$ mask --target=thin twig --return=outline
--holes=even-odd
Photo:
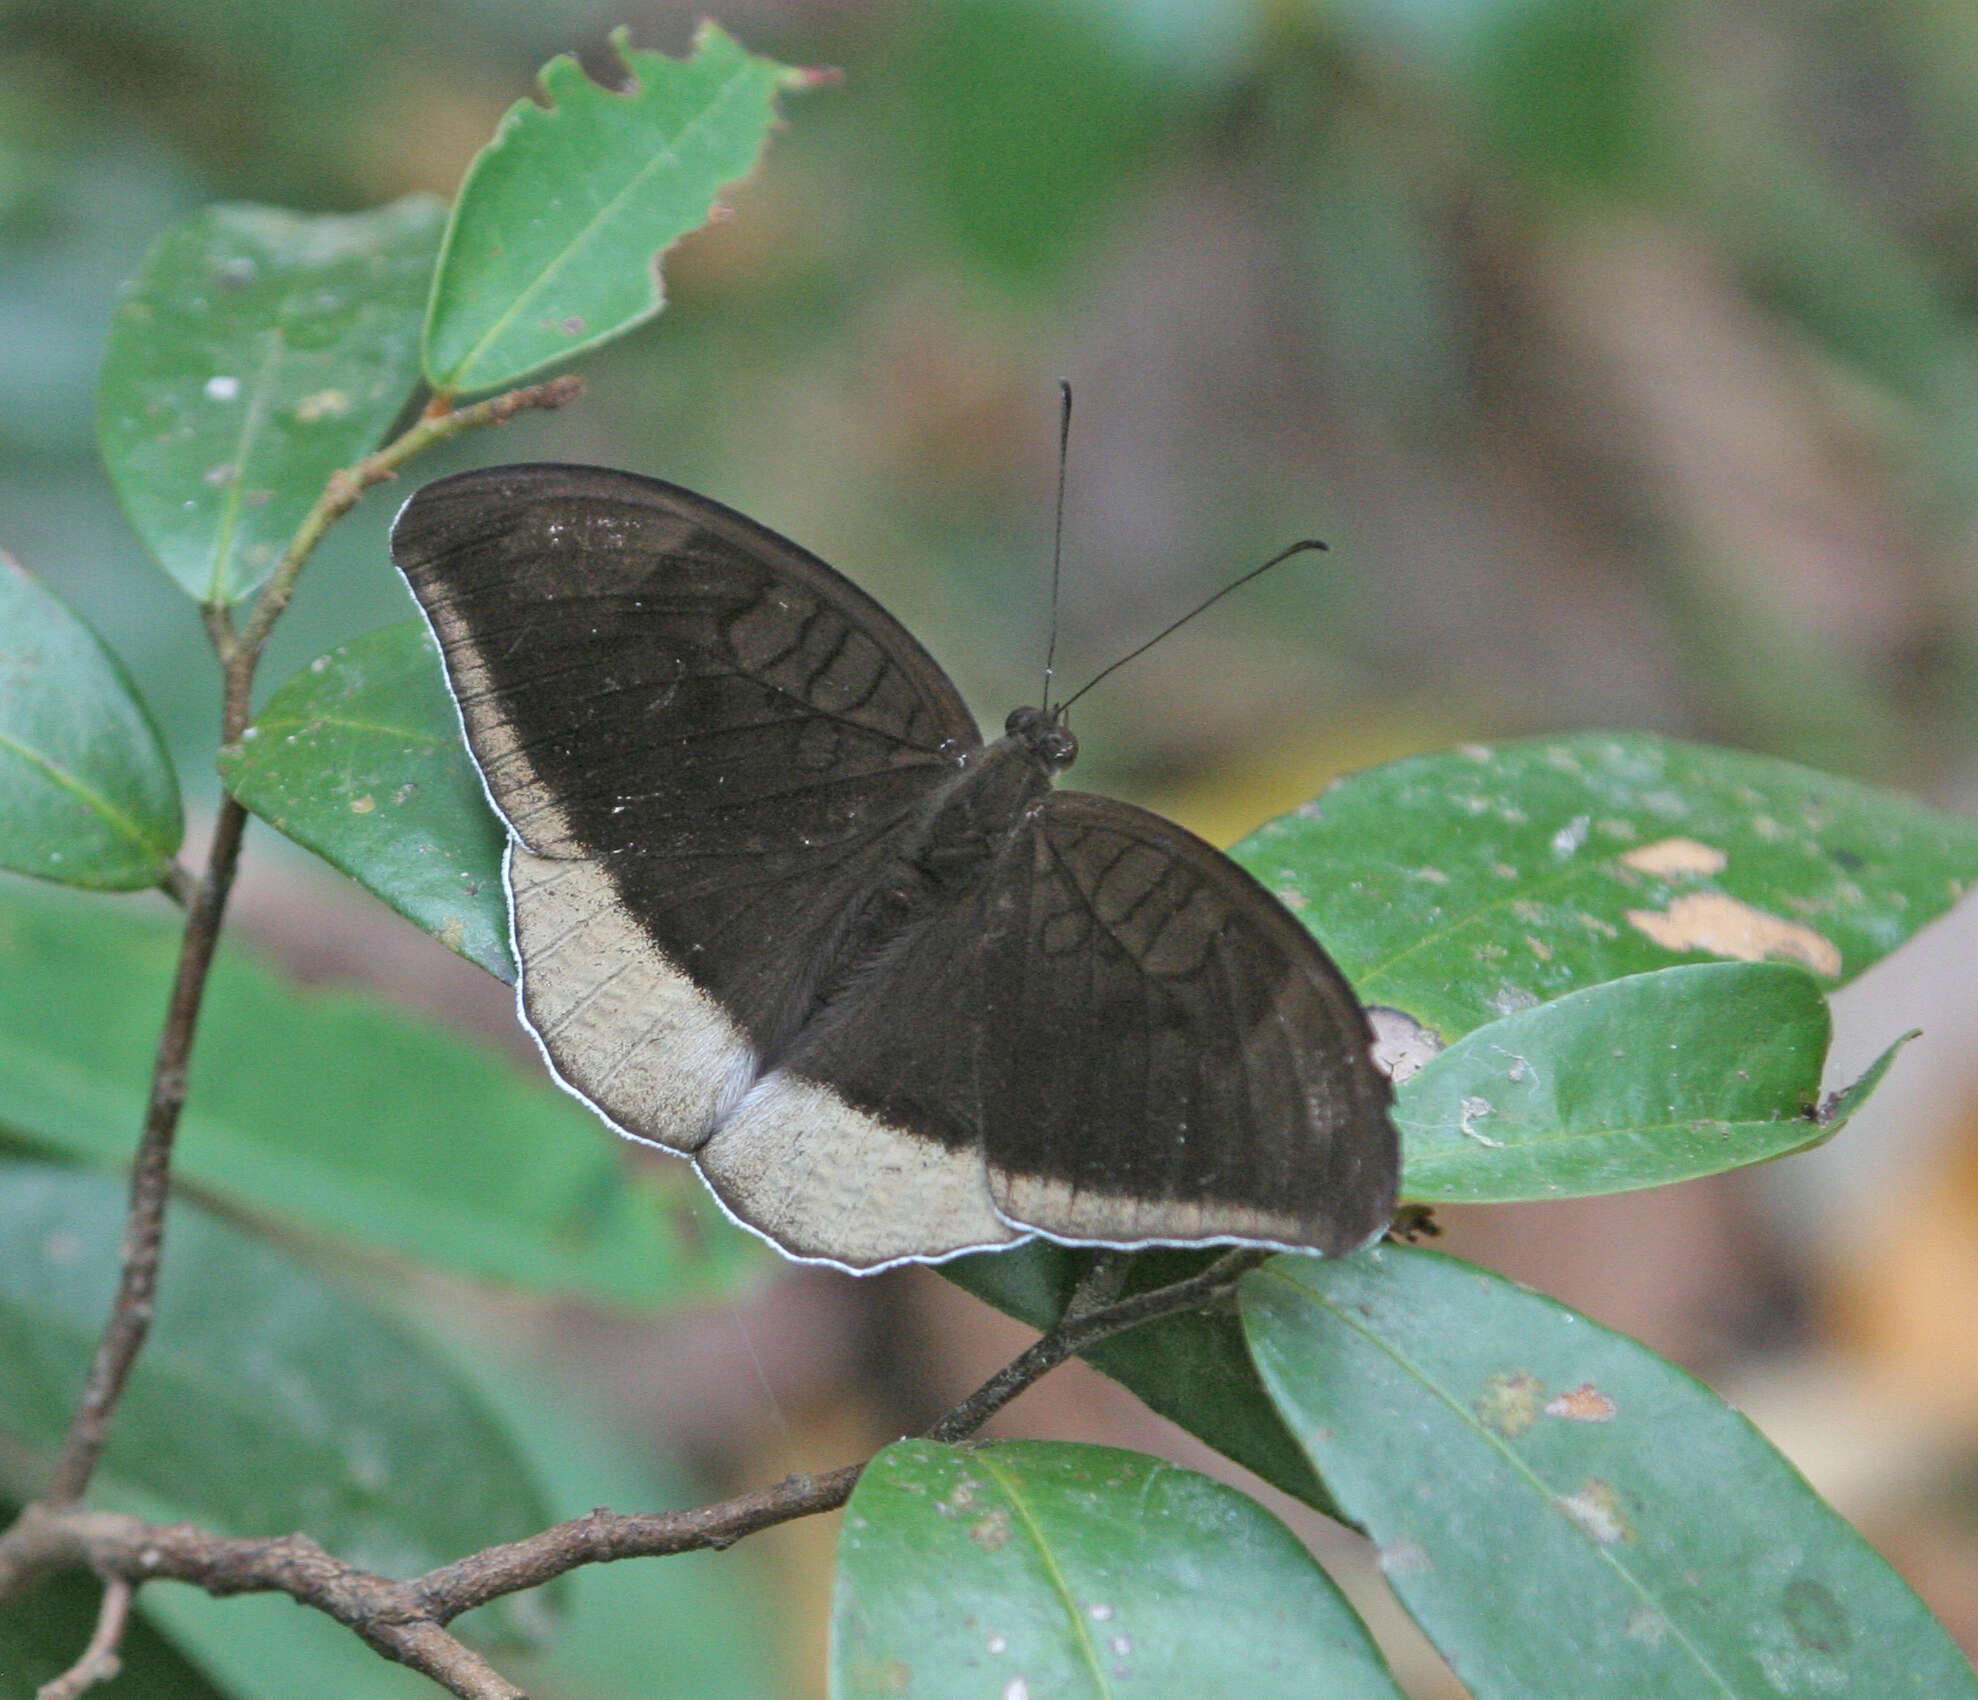
[[[851,1464],[821,1475],[800,1475],[705,1506],[667,1512],[615,1514],[603,1508],[522,1539],[480,1551],[409,1580],[395,1581],[336,1559],[304,1534],[270,1539],[228,1539],[189,1524],[156,1525],[119,1514],[35,1505],[0,1541],[0,1599],[53,1570],[83,1566],[133,1582],[181,1580],[216,1596],[278,1591],[345,1624],[382,1655],[426,1674],[463,1700],[522,1700],[520,1692],[451,1635],[445,1627],[462,1614],[507,1595],[542,1585],[584,1564],[724,1548],[761,1529],[844,1505],[864,1467]],[[926,1431],[929,1438],[951,1443],[966,1439],[1021,1391],[1076,1352],[1139,1324],[1214,1301],[1268,1254],[1240,1249],[1187,1280],[1068,1316]]]
[[[128,1624],[135,1587],[123,1577],[111,1576],[106,1580],[95,1629],[81,1656],[64,1674],[38,1687],[36,1700],[75,1700],[96,1684],[108,1682],[121,1672],[119,1649]]]
[[[186,1094],[191,1045],[235,870],[247,812],[230,794],[223,797],[205,873],[188,910],[177,969],[156,1056],[143,1129],[130,1181],[130,1208],[123,1240],[119,1288],[59,1457],[43,1497],[52,1506],[70,1505],[81,1498],[101,1457],[111,1419],[131,1367],[148,1334],[153,1315],[172,1147]]]
[[[1158,1317],[1203,1305],[1232,1288],[1240,1277],[1266,1260],[1270,1253],[1257,1248],[1243,1248],[1230,1252],[1190,1279],[1117,1301],[1098,1310],[1076,1311],[1076,1297],[1063,1320],[926,1431],[929,1438],[950,1443],[968,1437],[1050,1369],[1110,1337]]]

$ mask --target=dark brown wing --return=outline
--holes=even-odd
[[[857,587],[796,545],[703,496],[619,471],[553,465],[492,468],[428,484],[408,502],[393,528],[393,553],[436,632],[471,750],[516,841],[510,882],[526,1010],[560,1072],[626,1130],[691,1149],[713,1113],[804,1020],[846,914],[895,839],[979,735],[955,688],[911,635]],[[669,1045],[694,1083],[676,1104],[656,1083]]]
[[[801,1036],[785,1072],[828,1085],[860,1114],[944,1148],[980,1150],[997,1212],[1014,1227],[1073,1242],[1118,1245],[1251,1241],[1341,1253],[1365,1243],[1392,1218],[1399,1166],[1387,1078],[1373,1066],[1368,1022],[1343,976],[1290,914],[1234,862],[1174,824],[1116,799],[1053,792],[1017,826],[992,876],[966,900],[944,909]]]
[[[993,1196],[1008,1220],[1059,1239],[1121,1243],[1251,1239],[1341,1253],[1365,1243],[1392,1219],[1400,1164],[1387,1079],[1372,1063],[1370,1025],[1343,975],[1284,907],[1231,859],[1173,823],[1116,799],[1063,791],[1046,799],[1001,874],[1005,912],[985,981],[984,1140]]]

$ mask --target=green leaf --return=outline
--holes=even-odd
[[[111,890],[141,889],[162,881],[183,837],[183,818],[175,775],[157,729],[120,663],[85,624],[9,557],[0,551],[0,868],[78,886]]]
[[[311,1231],[330,1233],[469,1275],[638,1305],[709,1294],[759,1264],[753,1242],[706,1206],[685,1164],[635,1170],[622,1142],[581,1106],[488,1048],[364,995],[298,993],[247,955],[223,948],[210,984],[178,1146],[178,1176],[235,1206]],[[126,1163],[138,1125],[177,942],[174,929],[20,887],[0,891],[0,1122],[51,1148],[99,1163]]]
[[[630,48],[623,28],[611,38],[629,76],[623,92],[590,82],[574,58],[559,55],[544,67],[539,81],[548,106],[518,101],[468,170],[449,225],[427,319],[424,369],[433,388],[446,394],[494,389],[620,335],[658,312],[664,301],[659,264],[672,244],[709,221],[721,189],[753,172],[776,118],[776,94],[815,81],[816,75],[748,54],[710,22],[703,24],[685,61]]]
[[[1337,1512],[1260,1382],[1235,1316],[1208,1310],[1170,1315],[1125,1332],[1086,1351],[1083,1358],[1165,1417],[1288,1494],[1332,1515]],[[959,1257],[937,1266],[938,1272],[963,1289],[1041,1332],[1059,1320],[1094,1254],[1039,1239],[1008,1250]],[[1129,1295],[1191,1277],[1221,1255],[1220,1251],[1167,1250],[1135,1254],[1123,1291]]]
[[[269,698],[242,742],[221,751],[221,774],[240,801],[287,836],[323,857],[441,942],[505,980],[515,979],[501,871],[506,836],[461,739],[460,724],[425,623],[417,619],[368,634],[318,659]]]
[[[1891,793],[1769,758],[1638,734],[1588,734],[1450,751],[1392,763],[1341,781],[1317,801],[1258,830],[1232,853],[1301,914],[1370,1004],[1396,1007],[1453,1041],[1472,1028],[1595,983],[1687,962],[1770,959],[1796,962],[1832,985],[1854,977],[1949,908],[1978,875],[1978,825]]]
[[[523,1460],[485,1407],[437,1356],[284,1257],[193,1205],[177,1204],[169,1214],[167,1260],[153,1335],[128,1384],[107,1452],[99,1499],[150,1515],[192,1519],[243,1537],[305,1529],[342,1557],[391,1574],[412,1574],[496,1541],[518,1538],[548,1521]],[[61,1441],[116,1285],[126,1188],[110,1176],[21,1161],[0,1161],[0,1426],[31,1447],[50,1452]]]
[[[411,197],[364,214],[310,217],[252,204],[210,206],[168,230],[152,248],[116,315],[98,392],[102,454],[131,523],[170,575],[201,603],[233,603],[264,583],[332,473],[369,453],[404,406],[418,378],[418,333],[443,213],[428,197]]]
[[[0,1700],[37,1700],[37,1689],[71,1667],[92,1637],[103,1585],[86,1572],[63,1572],[40,1583],[31,1594],[0,1608]],[[142,1696],[144,1700],[227,1700],[225,1695],[211,1685],[144,1622],[131,1623],[119,1648],[121,1678],[116,1686],[105,1689],[105,1700],[118,1700],[118,1696]],[[10,1524],[18,1508],[0,1503],[0,1528]]]
[[[1649,1700],[1699,1697],[1928,1696],[1932,1700],[1978,1695],[1972,1670],[1910,1590],[1738,1412],[1647,1349],[1511,1282],[1446,1256],[1387,1245],[1344,1260],[1280,1257],[1244,1280],[1243,1315],[1264,1378],[1331,1490],[1377,1542],[1386,1579],[1477,1700],[1519,1700],[1559,1692],[1563,1672],[1583,1691]]]
[[[1600,1195],[1671,1183],[1766,1160],[1822,1142],[1835,1130],[1817,1114],[1821,1073],[1831,1031],[1826,999],[1806,972],[1782,964],[1737,964],[1683,966],[1597,985],[1476,1029],[1400,1085],[1393,1117],[1404,1141],[1403,1196],[1434,1203],[1500,1202]]]
[[[832,1614],[831,1695],[836,1700],[909,1694],[931,1700],[1030,1695],[1058,1700],[1131,1694],[1162,1700],[1229,1694],[1399,1700],[1399,1692],[1361,1622],[1295,1537],[1259,1506],[1226,1486],[1145,1455],[1105,1447],[1033,1442],[960,1449],[906,1440],[881,1451],[867,1466],[844,1513]]]

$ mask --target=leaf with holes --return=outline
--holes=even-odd
[[[470,167],[454,209],[429,307],[424,369],[433,388],[447,394],[497,388],[618,336],[658,312],[663,303],[660,263],[673,243],[709,222],[723,188],[752,173],[776,118],[776,95],[818,78],[747,53],[711,23],[703,23],[687,60],[630,48],[622,28],[611,38],[629,76],[622,92],[601,88],[567,55],[549,61],[539,79],[548,106],[518,101]]]
[[[415,620],[368,634],[318,659],[269,698],[242,741],[221,751],[221,774],[240,801],[287,836],[314,851],[447,946],[507,981],[515,978],[500,865],[506,838],[462,741],[459,721],[425,623]]]
[[[1031,1442],[962,1449],[904,1440],[869,1462],[844,1513],[832,1613],[831,1692],[834,1700],[913,1694],[931,1700],[1027,1695],[1065,1700],[1126,1694],[1351,1700],[1400,1700],[1400,1694],[1361,1622],[1294,1536],[1259,1506],[1227,1487],[1145,1455],[1105,1447]]]
[[[114,318],[98,394],[99,437],[105,464],[132,525],[170,575],[201,603],[233,603],[263,584],[330,477],[374,448],[417,384],[419,330],[444,210],[429,197],[410,197],[371,212],[315,217],[247,204],[209,206],[168,230],[152,247]]]
[[[1467,748],[1395,762],[1343,780],[1315,802],[1258,830],[1232,853],[1312,926],[1368,1004],[1395,1007],[1451,1043],[1475,1027],[1596,983],[1688,962],[1767,959],[1799,964],[1829,986],[1851,979],[1948,909],[1978,875],[1978,824],[1877,789],[1777,760],[1641,734],[1588,734]]]
[[[1578,1690],[1639,1700],[1690,1700],[1697,1695],[1795,1700],[1842,1694],[1941,1700],[1978,1696],[1978,1677],[1913,1593],[1742,1416],[1673,1365],[1551,1300],[1456,1259],[1388,1245],[1345,1259],[1276,1258],[1243,1282],[1242,1317],[1264,1379],[1331,1492],[1377,1544],[1386,1579],[1477,1700],[1519,1700],[1560,1692],[1562,1672]]]
[[[177,781],[158,731],[121,664],[81,620],[4,553],[0,553],[0,868],[72,885],[105,890],[136,890],[164,879],[184,834]]]

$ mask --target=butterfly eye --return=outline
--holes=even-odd
[[[1043,718],[1041,711],[1035,707],[1019,707],[1012,710],[1006,718],[1005,729],[1006,734],[1016,736],[1024,735],[1034,728]]]
[[[1070,766],[1077,757],[1079,746],[1075,736],[1065,727],[1050,727],[1037,738],[1035,745],[1038,756],[1051,768],[1058,769]]]

